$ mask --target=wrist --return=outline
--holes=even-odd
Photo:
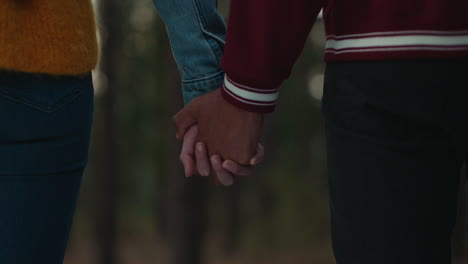
[[[279,89],[260,89],[241,84],[232,80],[226,74],[221,89],[221,93],[224,99],[235,106],[244,110],[251,112],[255,112],[264,114],[273,112],[276,106],[279,94]]]
[[[182,80],[182,89],[183,93],[184,105],[188,105],[192,100],[198,97],[218,89],[220,87],[221,87],[224,80],[224,71],[219,72],[215,73],[202,78],[186,80]]]

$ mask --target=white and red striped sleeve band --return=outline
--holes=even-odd
[[[274,111],[278,99],[279,93],[279,89],[261,89],[255,88],[240,84],[234,81],[225,74],[225,79],[222,88],[222,94],[225,100],[242,109],[253,112],[270,113]]]

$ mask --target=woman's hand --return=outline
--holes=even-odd
[[[212,182],[216,185],[222,184],[226,186],[232,185],[234,183],[234,179],[245,176],[251,175],[253,172],[253,166],[261,163],[264,159],[264,149],[262,145],[258,144],[256,155],[250,160],[250,166],[242,166],[235,162],[230,160],[223,161],[218,155],[213,155],[210,159],[205,144],[201,142],[196,142],[198,134],[198,125],[194,125],[188,129],[183,137],[183,144],[180,159],[184,167],[186,178],[196,174],[203,176],[207,176],[211,175]]]

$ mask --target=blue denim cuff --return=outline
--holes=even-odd
[[[224,74],[223,70],[218,72],[210,75],[203,78],[194,79],[190,80],[183,80],[182,83],[183,94],[184,104],[187,105],[192,100],[197,97],[205,94],[215,90],[221,87],[223,83],[224,79]]]

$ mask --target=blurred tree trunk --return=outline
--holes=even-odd
[[[185,179],[183,168],[178,159],[181,145],[175,138],[175,130],[172,125],[171,118],[183,105],[180,84],[180,79],[174,63],[163,23],[159,23],[157,33],[161,37],[157,53],[158,65],[157,69],[159,94],[163,97],[160,102],[165,106],[162,114],[157,122],[161,123],[159,127],[163,130],[163,147],[160,151],[161,165],[158,185],[159,217],[165,217],[159,220],[159,227],[163,229],[162,233],[167,240],[169,248],[169,264],[200,264],[202,259],[201,252],[206,226],[206,215],[208,184],[208,179],[195,176],[190,179]]]
[[[116,249],[117,247],[117,211],[119,171],[118,164],[120,164],[119,159],[117,143],[118,138],[117,133],[118,129],[115,108],[116,96],[119,84],[117,79],[118,73],[118,66],[119,43],[122,38],[119,29],[120,18],[119,5],[120,1],[106,0],[100,0],[98,9],[104,29],[102,37],[102,44],[100,70],[106,81],[103,85],[104,92],[100,97],[96,114],[99,120],[99,129],[96,135],[96,142],[98,151],[96,165],[94,174],[96,178],[96,230],[98,250],[98,264],[113,264],[117,263]]]
[[[240,233],[242,226],[241,198],[241,196],[243,189],[243,184],[239,182],[239,183],[232,186],[226,194],[227,196],[226,200],[227,214],[227,225],[224,243],[224,250],[227,255],[230,255],[239,249],[239,245]]]
[[[156,126],[160,129],[159,134],[159,147],[156,151],[157,153],[155,162],[159,163],[156,178],[156,207],[157,223],[159,235],[166,241],[171,235],[169,231],[170,192],[169,187],[170,176],[176,175],[180,175],[181,172],[178,164],[175,163],[175,154],[174,139],[169,136],[171,132],[171,124],[170,115],[174,112],[170,112],[174,107],[169,110],[168,96],[176,92],[168,89],[174,90],[178,89],[175,82],[177,78],[174,62],[172,61],[170,48],[167,42],[166,30],[162,21],[158,20],[155,33],[157,40],[156,54],[155,58],[158,62],[155,71],[157,88],[159,96],[157,104],[161,107],[157,108],[160,112],[155,116],[155,122],[159,124]],[[181,103],[176,101],[177,107],[182,107]]]
[[[466,245],[464,244],[466,240],[467,224],[468,224],[467,199],[468,198],[466,189],[467,187],[466,173],[467,167],[466,169],[467,164],[465,164],[462,171],[462,175],[460,183],[459,194],[459,199],[458,214],[457,223],[454,231],[453,246],[453,252],[454,258],[462,258],[467,255],[466,250]]]

